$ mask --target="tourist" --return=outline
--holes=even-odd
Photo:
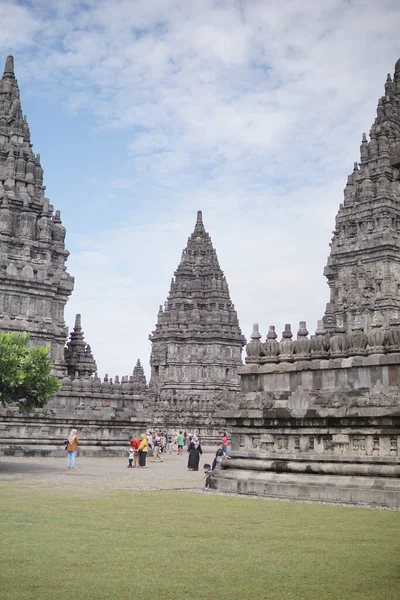
[[[177,437],[177,448],[178,446],[177,454],[182,456],[184,444],[184,434],[180,431]]]
[[[211,477],[217,473],[221,469],[222,461],[224,456],[222,448],[218,448],[211,467],[207,462],[202,466],[205,470],[205,474],[206,478],[205,485],[206,488],[210,487]]]
[[[228,447],[228,439],[227,434],[225,431],[222,440],[222,449],[224,454],[227,455]]]
[[[140,468],[146,468],[146,459],[149,445],[147,439],[146,434],[141,434],[141,439],[140,444],[138,449],[139,459],[139,464]]]
[[[128,468],[133,468],[133,462],[135,454],[134,448],[131,445],[128,449]]]
[[[76,467],[75,465],[77,452],[79,441],[77,435],[77,429],[72,429],[68,437],[67,454],[67,468],[75,469]]]
[[[161,436],[160,439],[160,449],[161,453],[166,453],[167,439],[165,431]]]
[[[203,466],[205,477],[205,487],[208,488],[210,484],[210,480],[212,475],[212,471],[211,466],[209,463],[204,463]]]
[[[153,453],[152,462],[155,462],[156,459],[159,459],[161,463],[163,461],[160,454],[161,448],[161,440],[160,436],[156,435],[153,442]]]
[[[150,431],[146,434],[147,436],[148,446],[149,446],[151,450],[153,447],[153,435],[151,431]]]
[[[167,435],[167,451],[171,456],[172,452],[172,437],[171,435]]]
[[[222,461],[224,457],[224,453],[221,447],[217,449],[212,465],[212,471],[219,470],[221,467]]]
[[[173,437],[173,441],[172,448],[173,452],[177,452],[178,448],[178,433],[175,433]]]
[[[140,439],[137,437],[136,437],[131,440],[131,447],[133,448],[134,452],[134,468],[139,468],[139,454],[138,452],[140,444]]]
[[[199,467],[199,462],[202,451],[200,441],[195,435],[189,444],[188,449],[189,454],[188,461],[188,470],[194,471],[198,471]]]

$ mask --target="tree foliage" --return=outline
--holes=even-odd
[[[30,334],[13,332],[14,333],[0,333],[0,402],[4,407],[10,404],[19,406],[21,412],[27,413],[33,409],[45,406],[52,396],[61,389],[61,384],[57,377],[51,376],[52,363],[49,357],[50,350],[45,347],[29,347]]]

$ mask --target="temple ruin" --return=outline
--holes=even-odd
[[[64,307],[74,287],[74,280],[66,270],[66,261],[69,254],[65,247],[65,229],[62,224],[60,211],[55,211],[48,198],[44,197],[43,172],[40,161],[40,155],[33,152],[27,119],[22,112],[18,85],[14,72],[13,58],[9,56],[6,61],[4,73],[0,82],[0,241],[1,262],[0,299],[0,331],[29,331],[33,345],[49,346],[56,373],[63,376],[64,348],[67,332],[64,320]]]
[[[160,306],[156,327],[150,337],[152,348],[150,360],[151,370],[150,389],[152,398],[153,423],[171,430],[184,429],[188,431],[198,431],[204,442],[216,442],[225,426],[224,420],[217,416],[217,410],[231,405],[239,390],[239,380],[236,369],[242,364],[241,355],[245,340],[240,329],[237,314],[231,300],[228,285],[209,235],[204,228],[201,211],[198,211],[195,227],[182,254],[182,258],[171,282],[169,294],[164,307]]]
[[[65,230],[60,215],[46,197],[39,154],[33,154],[28,123],[22,111],[12,57],[8,57],[0,88],[0,331],[29,331],[33,344],[48,346],[63,388],[46,407],[23,417],[15,407],[0,409],[0,454],[63,456],[62,442],[72,425],[79,428],[83,454],[121,454],[130,436],[149,426],[197,430],[206,442],[214,442],[226,425],[232,433],[232,453],[212,485],[219,490],[267,496],[400,506],[400,92],[400,60],[396,63],[394,78],[388,76],[369,137],[363,134],[359,159],[347,183],[337,217],[325,273],[330,290],[329,302],[314,334],[310,336],[305,322],[300,323],[295,340],[290,325],[285,325],[279,342],[275,327],[270,325],[264,342],[256,324],[246,349],[246,365],[241,363],[241,350],[245,343],[227,284],[209,235],[204,228],[201,211],[173,278],[165,306],[160,308],[156,326],[151,335],[151,378],[148,387],[140,360],[130,376],[99,379],[91,346],[85,341],[80,314],[69,337],[64,320],[64,307],[73,289],[73,279],[66,270]]]
[[[143,430],[147,423],[144,408],[147,396],[147,387],[142,367],[138,362],[131,376],[99,379],[90,346],[85,342],[81,324],[81,316],[77,315],[75,326],[66,346],[68,331],[64,319],[64,307],[74,287],[74,281],[65,268],[69,253],[65,248],[65,231],[60,214],[44,195],[43,172],[39,155],[33,152],[27,119],[22,112],[18,84],[15,77],[13,56],[8,56],[0,85],[0,331],[27,331],[33,345],[50,347],[55,373],[62,380],[62,389],[50,402],[45,409],[35,410],[28,416],[21,415],[16,407],[0,408],[0,454],[28,455],[32,454],[53,455],[62,454],[62,442],[73,424],[79,429],[82,442],[82,453],[89,455],[98,452],[105,454],[120,453],[133,433]]]
[[[217,489],[234,492],[294,498],[400,506],[400,470],[399,457],[400,435],[400,81],[400,60],[396,63],[394,78],[387,77],[384,96],[379,100],[376,119],[370,131],[369,141],[363,133],[360,158],[348,180],[336,220],[330,254],[325,272],[331,292],[330,301],[314,335],[309,338],[306,324],[301,321],[295,341],[290,325],[286,325],[279,343],[274,326],[270,327],[264,343],[256,324],[247,348],[246,366],[239,369],[241,390],[237,407],[222,413],[232,430],[232,457],[224,463],[224,470],[212,481]]]

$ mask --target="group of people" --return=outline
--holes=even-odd
[[[181,431],[177,432],[173,435],[168,435],[167,432],[149,431],[133,438],[132,437],[128,451],[128,468],[146,468],[146,460],[150,448],[152,451],[152,462],[158,460],[163,463],[162,454],[176,452],[178,456],[183,454],[183,450],[186,444],[188,453],[188,460],[187,467],[189,471],[199,471],[200,458],[203,453],[200,438],[195,434],[188,433]],[[206,487],[209,487],[211,478],[220,468],[223,458],[227,456],[228,444],[227,434],[224,433],[221,444],[219,446],[213,461],[212,465],[205,463],[203,467],[206,478]],[[76,429],[72,429],[65,443],[65,447],[67,451],[67,468],[76,469],[76,458],[79,442]]]

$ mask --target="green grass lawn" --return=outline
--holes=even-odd
[[[161,600],[199,599],[216,600],[252,599],[307,600],[398,600],[400,596],[399,531],[400,513],[343,507],[264,501],[242,498],[167,492],[113,492],[94,497],[73,497],[41,492],[26,496],[26,491],[6,485],[0,491],[1,522],[0,569],[0,600],[132,600],[136,597]]]

